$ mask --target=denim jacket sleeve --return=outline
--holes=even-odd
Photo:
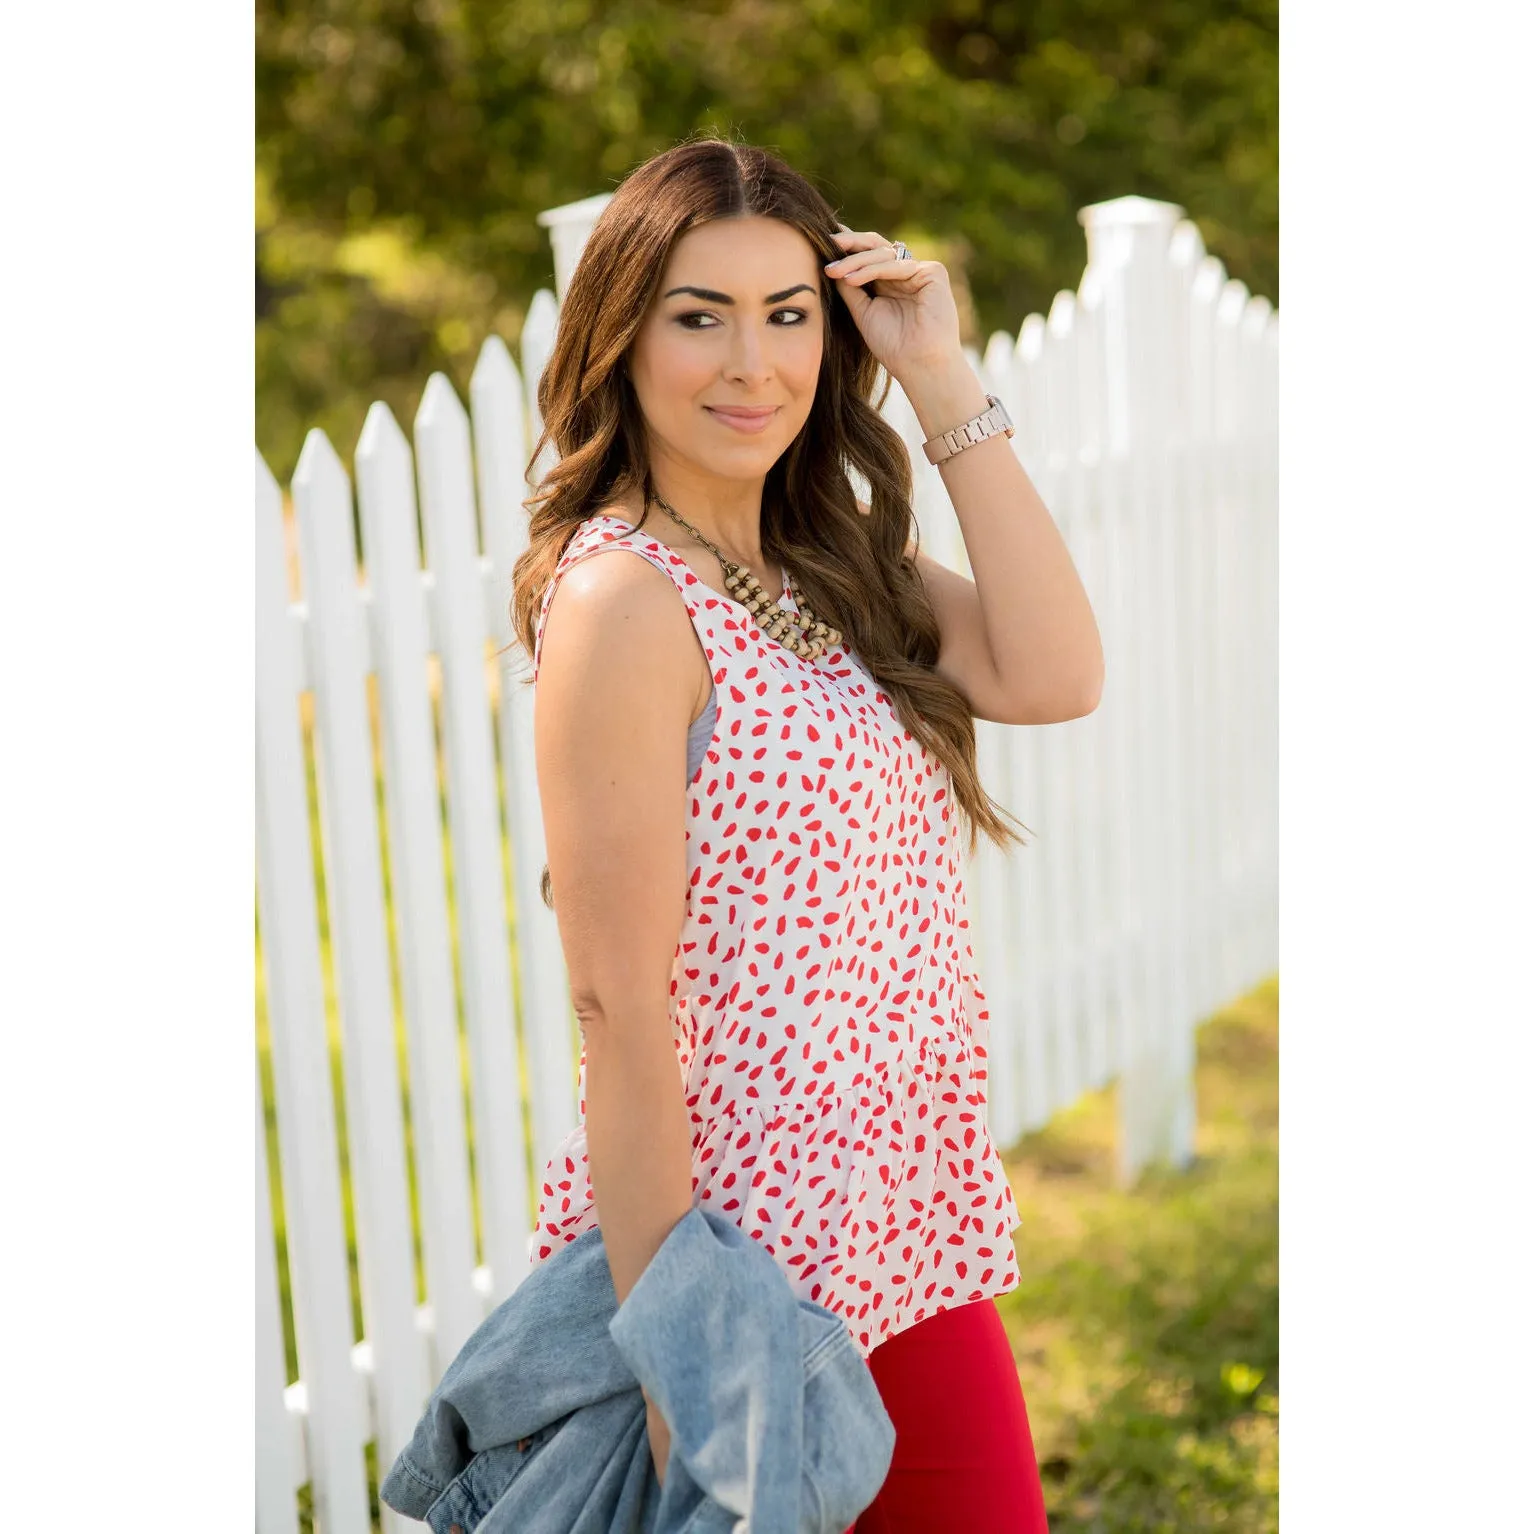
[[[742,1521],[756,1533],[841,1534],[875,1496],[891,1461],[894,1433],[872,1377],[839,1316],[796,1296],[770,1254],[725,1217],[696,1205],[672,1230],[619,1309],[598,1229],[589,1230],[534,1271],[467,1341],[435,1391],[407,1449],[399,1455],[379,1491],[385,1503],[445,1534],[620,1534],[732,1534]],[[664,1487],[654,1472],[639,1385],[656,1401],[672,1432]]]
[[[741,1526],[759,1534],[840,1534],[875,1496],[891,1461],[894,1433],[873,1380],[839,1315],[797,1298],[770,1253],[727,1218],[696,1205],[673,1229],[608,1325],[621,1353],[668,1423],[671,1442],[657,1528],[729,1532]]]
[[[745,1519],[753,1534],[798,1534],[803,1388],[797,1302],[769,1255],[730,1221],[712,1225],[697,1206],[674,1227],[608,1325],[622,1355],[663,1416],[672,1436],[660,1519],[664,1528],[685,1488],[700,1488],[733,1519]],[[686,1472],[685,1482],[673,1474],[678,1461]]]

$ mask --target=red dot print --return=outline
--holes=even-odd
[[[569,542],[542,602],[538,641],[558,577],[579,560],[616,548],[644,558],[672,578],[711,666],[719,713],[715,736],[686,798],[687,905],[669,988],[673,1040],[692,1130],[694,1200],[740,1225],[774,1257],[797,1295],[841,1314],[861,1355],[942,1308],[1006,1292],[1021,1282],[1012,1235],[1021,1219],[984,1119],[989,1010],[975,970],[960,857],[949,833],[951,785],[946,769],[901,726],[890,699],[845,646],[807,662],[767,637],[740,605],[705,586],[677,553],[612,516],[593,515]],[[586,1153],[583,1055],[579,1123],[544,1164],[531,1260],[536,1265],[597,1222]]]

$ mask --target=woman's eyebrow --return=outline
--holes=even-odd
[[[690,294],[706,301],[732,305],[736,302],[731,296],[724,293],[693,286],[682,286],[670,290],[662,296],[667,298],[681,294]],[[777,293],[768,295],[763,302],[770,304],[779,302],[801,291],[813,293],[817,291],[809,284],[802,283]]]

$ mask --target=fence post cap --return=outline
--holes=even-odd
[[[1184,209],[1178,204],[1132,195],[1128,195],[1085,206],[1078,213],[1078,221],[1089,231],[1095,228],[1138,226],[1173,226],[1183,217]]]
[[[609,192],[598,194],[547,210],[537,215],[537,223],[548,230],[554,259],[556,297],[561,304],[570,279],[594,225],[614,194]]]
[[[592,222],[615,194],[609,192],[597,194],[545,210],[536,215],[536,223],[543,228],[552,228],[572,223]]]

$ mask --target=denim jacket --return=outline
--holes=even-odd
[[[895,1433],[871,1373],[838,1314],[797,1296],[771,1254],[726,1217],[696,1204],[675,1225],[619,1307],[599,1228],[592,1227],[548,1257],[470,1336],[434,1391],[407,1447],[399,1454],[379,1490],[385,1504],[443,1534],[816,1534],[842,1534],[877,1495],[892,1460]],[[664,1484],[654,1470],[641,1385],[671,1429]]]

